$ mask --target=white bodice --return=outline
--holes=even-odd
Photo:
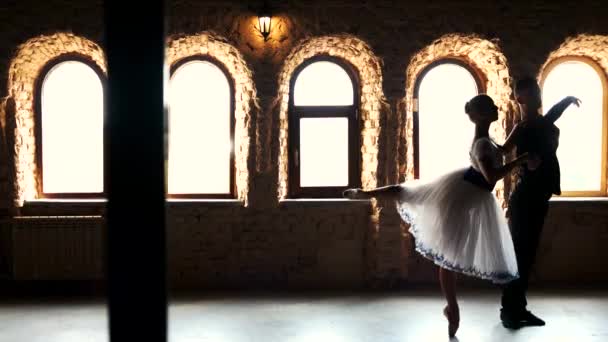
[[[501,151],[495,143],[489,138],[484,137],[476,140],[473,142],[470,152],[470,158],[471,164],[476,171],[481,171],[480,166],[480,160],[486,158],[491,159],[493,168],[498,168],[502,166],[503,162],[503,155]]]

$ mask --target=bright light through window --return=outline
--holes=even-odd
[[[552,69],[546,77],[543,84],[543,111],[547,111],[556,103],[567,96],[576,96],[582,101],[580,108],[573,105],[569,106],[562,116],[556,123],[560,130],[559,146],[557,151],[561,172],[561,188],[563,192],[572,191],[601,191],[602,143],[603,101],[603,87],[600,77],[593,67],[581,61],[567,61],[561,63]]]
[[[351,79],[343,68],[334,63],[325,61],[320,61],[311,64],[304,68],[299,74],[294,86],[294,104],[297,106],[344,106],[353,105],[353,91]]]
[[[170,80],[169,99],[169,139],[168,192],[172,194],[230,194],[231,121],[230,104],[230,85],[224,73],[215,65],[206,61],[193,61],[184,64],[175,71]]]
[[[432,68],[424,77],[420,84],[418,96],[419,102],[419,173],[420,179],[429,180],[460,167],[465,167],[470,164],[469,153],[474,133],[474,125],[469,119],[464,110],[465,103],[479,93],[472,74],[463,67],[452,63],[445,63]]]
[[[43,81],[41,92],[42,149],[43,193],[103,193],[103,90],[100,78],[94,70],[82,62],[72,61],[67,61],[58,64],[49,71]]]
[[[302,187],[344,186],[348,186],[348,119],[343,117],[336,118],[304,118],[300,119],[300,158],[301,164],[300,183]]]

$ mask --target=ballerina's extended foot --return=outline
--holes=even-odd
[[[350,199],[364,199],[368,198],[365,194],[362,189],[358,188],[350,188],[352,189],[348,189],[343,192],[343,197]]]
[[[446,306],[443,311],[444,316],[445,316],[449,323],[448,327],[448,331],[449,337],[454,337],[459,327],[459,311],[457,307],[452,311],[449,306]]]

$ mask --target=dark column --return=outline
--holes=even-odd
[[[167,317],[164,154],[163,132],[164,126],[164,111],[163,98],[165,33],[164,0],[150,0],[138,5],[116,0],[105,0],[105,45],[108,62],[108,82],[106,94],[105,181],[108,199],[107,214],[107,264],[110,342],[167,341]]]

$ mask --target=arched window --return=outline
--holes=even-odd
[[[103,73],[95,63],[82,56],[66,55],[50,62],[44,67],[39,77],[36,97],[37,111],[36,140],[38,165],[40,166],[39,179],[42,186],[42,197],[99,197],[104,193],[103,178],[103,144],[104,106]]]
[[[295,70],[290,86],[289,115],[289,157],[290,197],[340,197],[343,190],[360,184],[359,139],[358,108],[359,100],[354,73],[349,66],[338,59],[327,56],[321,56],[307,60]]]
[[[431,64],[425,68],[417,79],[414,89],[414,154],[415,178],[429,180],[460,167],[466,167],[470,163],[469,152],[474,134],[474,125],[469,119],[464,110],[465,103],[475,96],[483,91],[481,81],[473,69],[461,61],[454,59],[442,59]]]
[[[180,61],[173,65],[169,88],[168,194],[172,197],[233,197],[235,193],[234,188],[234,164],[233,141],[234,122],[233,95],[233,81],[222,64],[208,57],[202,56],[195,56]]]
[[[557,59],[548,64],[543,73],[541,80],[543,111],[547,111],[566,96],[574,96],[579,98],[582,102],[580,107],[570,105],[556,123],[560,131],[559,146],[557,152],[557,156],[560,162],[562,194],[566,196],[606,196],[606,120],[607,116],[606,103],[606,78],[604,72],[596,63],[589,59],[577,57]]]

